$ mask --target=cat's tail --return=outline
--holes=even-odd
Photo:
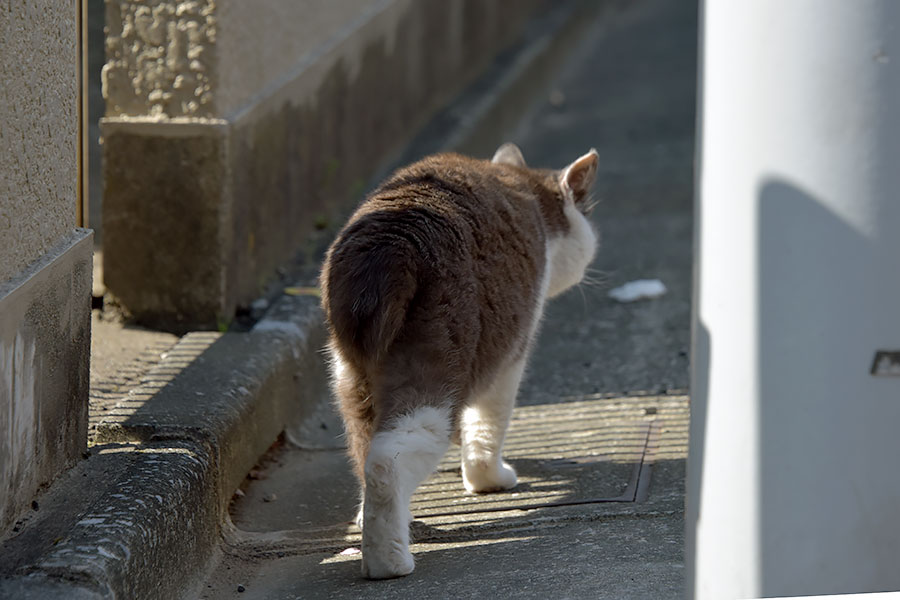
[[[363,360],[377,360],[394,341],[405,323],[408,307],[417,290],[417,265],[414,256],[408,249],[391,245],[377,245],[369,248],[335,248],[329,259],[327,273],[323,273],[323,304],[334,334],[342,349],[351,351]]]

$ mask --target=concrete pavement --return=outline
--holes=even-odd
[[[274,449],[231,506],[233,528],[226,534],[217,566],[198,593],[200,598],[353,598],[358,596],[402,598],[425,597],[483,598],[487,593],[502,598],[677,598],[682,586],[683,477],[687,438],[687,399],[684,395],[600,397],[517,409],[507,446],[507,458],[519,471],[520,483],[513,491],[473,496],[462,490],[458,448],[450,451],[436,473],[419,490],[412,501],[415,572],[405,579],[367,583],[359,577],[359,530],[350,522],[355,512],[355,483],[340,449],[304,450],[287,446]]]
[[[504,493],[476,496],[463,492],[455,449],[414,497],[412,530],[417,568],[408,578],[370,583],[359,578],[359,530],[352,524],[357,494],[337,439],[314,450],[282,445],[272,449],[235,497],[230,512],[232,524],[220,549],[218,563],[196,591],[200,598],[342,598],[367,597],[548,598],[679,598],[683,592],[683,483],[687,440],[693,132],[697,8],[679,0],[655,0],[620,5],[598,18],[564,66],[549,79],[540,103],[526,115],[514,137],[531,165],[560,167],[593,146],[600,152],[599,205],[594,216],[603,239],[592,281],[551,303],[520,395],[506,454],[521,476],[518,488]],[[607,289],[638,278],[660,278],[669,290],[663,298],[622,305],[606,296]],[[476,152],[489,157],[491,139]]]

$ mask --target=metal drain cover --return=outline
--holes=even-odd
[[[520,408],[516,411],[505,447],[504,457],[517,471],[519,483],[513,490],[487,494],[468,494],[463,488],[459,465],[459,448],[453,448],[447,455],[436,473],[419,488],[410,507],[415,518],[421,518],[605,502],[635,502],[647,488],[650,466],[645,460],[649,448],[653,446],[658,426],[646,418],[626,418],[600,409],[602,405],[586,403],[572,403]]]

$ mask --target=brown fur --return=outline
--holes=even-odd
[[[321,274],[322,301],[331,334],[332,350],[342,357],[349,375],[336,390],[348,437],[351,457],[360,480],[372,432],[412,407],[429,404],[451,406],[455,419],[465,399],[488,383],[504,359],[526,353],[540,305],[540,286],[546,266],[547,238],[564,235],[568,229],[557,172],[477,160],[454,154],[439,154],[397,171],[367,198],[339,234],[329,250]]]

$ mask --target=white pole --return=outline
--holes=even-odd
[[[687,596],[703,600],[900,590],[900,377],[869,373],[877,350],[900,351],[900,2],[893,0],[705,0],[701,12],[701,76],[698,133],[691,449],[688,467],[687,534]],[[892,355],[884,355],[879,368],[890,371]]]

